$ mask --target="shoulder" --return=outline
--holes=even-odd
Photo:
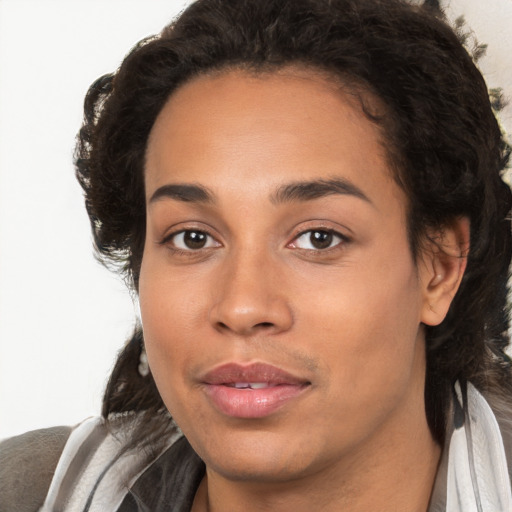
[[[0,442],[0,512],[35,512],[42,506],[62,451],[73,428],[62,426],[32,431]]]

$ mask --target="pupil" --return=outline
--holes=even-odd
[[[315,248],[320,249],[325,249],[329,247],[332,243],[333,237],[332,233],[325,231],[315,231],[311,233],[310,238],[311,243]]]
[[[191,249],[198,249],[203,248],[206,243],[207,237],[205,233],[201,232],[191,231],[187,231],[184,235],[184,242],[187,247]]]

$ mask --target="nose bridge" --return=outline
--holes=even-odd
[[[261,330],[279,332],[290,328],[292,321],[292,315],[283,285],[283,278],[277,258],[272,257],[269,251],[261,247],[247,246],[232,251],[223,262],[223,267],[218,277],[218,288],[210,315],[210,320],[217,329],[225,330],[239,334],[249,335]]]

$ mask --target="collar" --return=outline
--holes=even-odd
[[[471,383],[461,383],[457,382],[454,387],[452,397],[452,404],[447,427],[447,443],[444,448],[430,503],[429,512],[491,512],[512,510],[512,498],[510,481],[503,439],[496,417],[485,399]]]

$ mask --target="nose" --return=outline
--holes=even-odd
[[[287,298],[282,275],[276,263],[264,258],[253,255],[246,257],[241,256],[232,258],[223,263],[222,271],[218,274],[217,287],[212,307],[210,311],[210,321],[216,330],[241,336],[250,336],[258,334],[277,334],[290,329],[293,323],[293,317],[291,308]]]

